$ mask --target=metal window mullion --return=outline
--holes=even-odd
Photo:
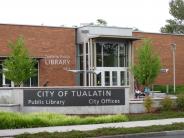
[[[121,84],[121,78],[120,71],[117,71],[117,85],[120,86]]]
[[[109,71],[110,82],[110,86],[113,86],[113,82],[112,75],[112,71]]]
[[[120,44],[118,42],[118,58],[117,56],[118,60],[118,67],[120,67],[120,51],[119,53],[120,48]]]
[[[94,52],[94,70],[96,70],[96,59],[97,61],[96,55],[97,57],[96,52],[96,42],[94,40],[93,44],[94,42],[94,48],[93,46],[94,50],[93,48]],[[98,85],[96,84],[96,80],[97,82],[96,78],[97,80],[96,75],[95,73],[94,78],[94,86]]]
[[[93,52],[94,54],[93,49],[93,44],[92,39],[90,39],[90,43],[91,55],[91,71],[93,71],[94,64],[93,63],[93,55],[94,57]],[[92,72],[91,74],[91,86],[95,85],[94,84],[94,78],[93,80],[94,76],[93,78],[94,74]]]
[[[90,38],[88,41],[88,70],[91,70],[91,57],[90,54],[91,56],[90,49]],[[90,80],[91,77],[89,72],[87,76],[88,76],[87,80],[88,78],[88,86],[91,86],[91,78]]]
[[[83,78],[83,85],[86,86],[86,76],[87,78],[86,71],[86,42],[84,40],[83,47],[83,67],[84,71]]]
[[[103,44],[102,42],[101,50],[102,62],[102,66],[100,67],[104,67],[104,55],[103,48]]]

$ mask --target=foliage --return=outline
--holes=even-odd
[[[184,111],[184,94],[179,94],[177,97],[176,102],[176,106],[178,110]]]
[[[103,19],[97,19],[96,23],[97,21],[97,25],[107,26],[107,22]]]
[[[184,11],[183,13],[184,9],[184,1],[182,0],[171,0],[169,4],[170,8],[170,13],[174,18],[175,19],[171,19],[167,20],[167,23],[169,24],[167,24],[163,27],[161,28],[161,32],[166,33],[174,33],[183,34],[184,32]]]
[[[169,94],[177,94],[184,93],[184,85],[177,85],[176,88],[176,93],[173,93],[173,85],[169,85]],[[166,85],[154,85],[154,91],[158,91],[166,93],[167,89],[166,91]]]
[[[31,59],[29,56],[27,49],[25,47],[24,41],[22,37],[20,37],[16,40],[15,44],[14,42],[10,42],[8,46],[11,50],[11,54],[10,54],[9,58],[4,61],[3,65],[5,69],[4,71],[3,71],[7,79],[8,79],[14,82],[16,86],[17,84],[19,87],[22,83],[31,77],[34,76],[36,71],[34,67],[36,63],[35,60]]]
[[[60,114],[48,113],[32,113],[26,114],[22,113],[2,112],[0,112],[0,129],[26,128],[33,127],[39,127],[54,126],[71,125],[90,124],[104,123],[117,122],[131,121],[150,120],[157,119],[176,118],[180,118],[184,116],[184,112],[180,112],[171,111],[167,112],[150,113],[140,114],[131,114],[124,116],[126,115],[109,115],[89,116],[85,116],[81,117],[77,116],[69,116]]]
[[[154,52],[151,43],[151,41],[147,39],[145,39],[143,44],[142,45],[138,50],[138,62],[132,67],[132,71],[134,75],[135,78],[139,84],[149,87],[148,86],[153,83],[160,71],[161,66],[160,63],[160,59],[158,55]]]
[[[125,128],[103,128],[95,130],[89,131],[79,131],[61,132],[56,132],[52,133],[44,132],[33,134],[23,134],[15,137],[18,138],[54,138],[78,138],[95,137],[104,136],[108,136],[108,135],[112,137],[112,135],[128,134],[141,133],[155,132],[168,131],[179,130],[183,130],[184,126],[184,123],[174,123],[170,125],[157,125],[145,127],[141,127]],[[124,137],[126,137],[125,135]]]
[[[163,111],[167,111],[172,110],[173,106],[173,102],[171,98],[168,96],[167,96],[160,102],[161,108]]]
[[[147,112],[150,113],[152,110],[153,105],[153,101],[150,96],[147,96],[144,100],[144,107],[145,107]]]
[[[124,115],[105,115],[94,117],[90,116],[81,118],[82,117],[76,116],[68,116],[60,114],[52,113],[32,113],[26,114],[20,113],[2,112],[0,112],[0,129],[17,128],[25,128],[38,127],[55,126],[70,125],[89,124],[105,123],[116,122],[121,122],[128,121],[128,118]]]

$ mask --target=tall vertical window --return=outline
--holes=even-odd
[[[112,71],[112,84],[113,86],[117,86],[118,82],[117,81],[117,71]]]
[[[102,44],[100,43],[96,43],[96,54],[97,66],[100,67],[102,66]]]
[[[103,65],[105,67],[118,67],[118,44],[114,43],[105,43],[103,46],[103,62],[104,60]]]
[[[121,86],[124,86],[125,84],[125,72],[123,71],[120,72],[120,78],[121,76],[120,82]]]
[[[96,57],[97,67],[128,67],[128,44],[125,40],[124,42],[97,42],[96,45]]]
[[[77,55],[79,63],[78,61],[79,64],[78,67],[79,70],[83,70],[83,44],[79,44],[78,47],[78,55]],[[83,73],[79,73],[81,74],[77,74],[79,78],[79,85],[82,86],[83,84]]]
[[[24,87],[34,87],[38,86],[38,65],[39,67],[38,63],[38,61],[35,65],[35,67],[36,71],[35,76],[32,77],[25,81],[23,84]],[[6,86],[7,87],[11,87],[12,85],[12,81],[7,79],[5,75],[3,78],[3,71],[2,73],[3,69],[3,66],[2,65],[3,61],[0,61],[0,87]]]
[[[110,72],[109,71],[105,71],[105,86],[110,86]]]
[[[24,87],[34,87],[38,86],[38,65],[39,67],[38,61],[35,65],[36,72],[34,76],[25,81],[23,84]]]

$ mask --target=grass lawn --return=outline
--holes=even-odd
[[[149,113],[141,114],[137,114],[117,115],[106,115],[86,116],[72,116],[59,114],[53,113],[25,113],[27,114],[22,113],[2,112],[0,112],[0,129],[21,128],[29,128],[38,127],[57,126],[72,125],[91,124],[105,123],[120,122],[134,121],[145,120],[161,119],[168,118],[180,118],[184,117],[184,112],[181,112],[172,111],[168,112]]]
[[[90,131],[75,131],[60,133],[59,132],[51,133],[44,132],[35,134],[25,134],[17,136],[15,137],[18,138],[83,138],[90,137],[105,136],[112,135],[129,134],[139,133],[156,132],[166,131],[177,130],[183,130],[184,128],[184,123],[176,123],[171,125],[157,126],[142,127],[128,128],[104,128],[96,130]]]

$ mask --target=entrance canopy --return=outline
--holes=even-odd
[[[130,75],[129,68],[131,64],[132,58],[132,41],[138,40],[140,38],[133,37],[131,28],[112,27],[102,26],[85,26],[77,29],[77,44],[78,58],[77,62],[78,68],[77,66],[78,79],[78,83],[83,86],[130,86]],[[98,74],[93,73],[98,71]]]
[[[136,37],[130,36],[124,36],[110,35],[97,35],[95,36],[91,36],[88,38],[93,39],[109,39],[120,40],[124,40],[124,39],[133,41],[141,39]]]

